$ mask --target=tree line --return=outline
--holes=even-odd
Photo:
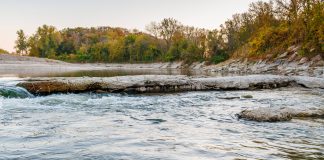
[[[0,54],[9,54],[9,51],[5,50],[0,48]]]
[[[16,52],[22,54],[27,54],[31,56],[50,58],[73,62],[125,62],[129,63],[142,62],[175,61],[184,61],[188,63],[199,61],[209,61],[215,63],[223,61],[232,56],[241,57],[263,57],[266,55],[270,55],[274,57],[278,54],[283,52],[289,47],[293,45],[301,46],[299,53],[302,56],[313,56],[320,53],[323,57],[324,49],[324,3],[320,0],[272,0],[268,2],[261,1],[250,4],[248,11],[244,13],[234,15],[223,24],[218,29],[210,30],[184,25],[175,19],[171,18],[166,18],[159,22],[153,22],[146,26],[146,32],[121,28],[105,27],[82,28],[82,27],[58,30],[53,26],[44,25],[38,28],[35,34],[27,37],[22,30],[17,31]]]

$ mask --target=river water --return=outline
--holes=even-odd
[[[39,97],[28,96],[25,90],[13,86],[21,79],[0,78],[0,91],[8,89],[8,87],[26,98],[17,98],[13,95],[4,94],[0,95],[0,159],[187,159],[317,159],[324,158],[324,119],[294,119],[288,122],[270,123],[263,123],[236,119],[235,114],[247,108],[280,106],[296,108],[324,108],[324,90],[296,88],[284,88],[272,90],[244,91],[224,91],[190,92],[163,94],[96,94],[92,93],[74,94],[61,94]],[[242,98],[243,95],[253,95],[251,99]]]

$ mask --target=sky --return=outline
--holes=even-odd
[[[138,29],[145,32],[145,26],[154,21],[159,21],[165,18],[173,17],[183,24],[202,28],[211,29],[217,28],[234,14],[247,11],[250,3],[258,0],[0,0],[0,47],[11,52],[14,51],[14,45],[16,37],[16,30],[23,29],[27,35],[33,34],[39,26],[44,24],[56,26],[59,29],[70,27],[91,27],[104,26],[121,27],[131,29]]]

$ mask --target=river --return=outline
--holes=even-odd
[[[324,157],[324,120],[320,118],[316,119],[309,118],[299,119],[294,119],[288,122],[264,123],[236,119],[235,114],[247,108],[279,106],[297,108],[324,108],[324,90],[320,89],[290,88],[282,88],[272,90],[242,91],[221,91],[191,92],[160,94],[130,94],[122,93],[118,94],[106,93],[59,94],[34,97],[27,94],[27,98],[17,98],[0,95],[0,159],[315,159]],[[15,87],[15,83],[19,82],[21,78],[0,78],[0,91],[10,88],[16,92],[26,94],[23,89]],[[80,74],[74,73],[78,76],[100,76],[100,75]],[[241,98],[245,95],[252,95],[254,98]],[[109,76],[107,72],[101,72],[101,76]],[[120,71],[116,73],[111,76],[120,75]]]

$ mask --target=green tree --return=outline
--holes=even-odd
[[[30,51],[31,51],[31,55],[36,55],[42,57],[55,58],[60,45],[62,40],[61,37],[60,33],[57,31],[56,32],[56,28],[52,26],[43,25],[43,26],[38,28],[37,32],[29,39],[29,46],[31,47]],[[34,52],[36,53],[32,53],[32,52]]]
[[[52,26],[43,26],[38,28],[37,32],[28,39],[27,48],[31,56],[54,58],[77,62],[129,62],[133,63],[140,62],[175,61],[184,61],[188,63],[205,60],[218,63],[231,57],[235,57],[239,58],[244,57],[251,58],[274,57],[279,53],[286,51],[288,47],[295,45],[301,48],[299,52],[301,56],[313,56],[319,53],[324,57],[324,11],[323,7],[324,3],[320,0],[272,0],[268,2],[261,1],[252,3],[247,12],[239,14],[234,14],[231,19],[226,20],[221,26],[219,30],[209,30],[183,25],[175,19],[171,18],[166,18],[159,22],[153,22],[146,26],[147,34],[135,29],[131,30],[117,27],[68,28],[58,31]]]
[[[15,44],[16,53],[23,54],[27,54],[28,45],[27,42],[27,38],[23,30],[18,30],[17,33],[18,36],[16,41],[15,42],[16,46]]]
[[[0,54],[8,54],[10,53],[6,50],[0,48]]]

